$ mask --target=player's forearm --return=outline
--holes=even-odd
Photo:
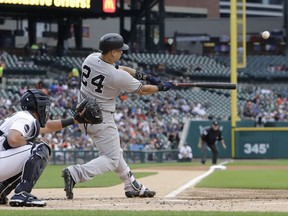
[[[136,93],[139,95],[147,95],[155,93],[159,91],[158,87],[155,85],[143,85],[139,91]]]
[[[119,66],[119,69],[121,69],[129,73],[130,75],[139,80],[145,80],[151,82],[152,80],[152,83],[157,81],[155,77],[153,78],[149,75],[143,72],[139,71],[138,71],[135,69],[125,66]],[[160,84],[160,79],[159,82]]]
[[[68,119],[56,120],[51,120],[47,121],[47,122],[45,126],[45,128],[40,128],[40,133],[48,133],[58,131],[70,125],[76,124],[77,122],[72,118]]]
[[[135,69],[125,66],[119,66],[119,69],[123,70],[127,72],[132,76],[135,77],[136,71]]]

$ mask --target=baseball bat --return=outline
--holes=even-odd
[[[232,83],[215,82],[193,82],[191,83],[174,83],[174,86],[181,87],[195,87],[204,88],[221,89],[236,89],[236,84]]]

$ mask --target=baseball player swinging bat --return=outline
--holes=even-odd
[[[195,87],[204,88],[221,89],[232,89],[230,90],[236,89],[236,84],[232,83],[214,82],[193,82],[191,83],[174,83],[174,86],[181,87]]]

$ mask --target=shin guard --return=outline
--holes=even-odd
[[[15,189],[15,193],[19,193],[23,191],[30,193],[33,187],[34,186],[41,175],[47,164],[49,156],[51,152],[49,146],[45,144],[47,143],[37,143],[34,148],[33,148],[31,153],[32,153],[30,157],[26,162],[23,169],[23,172],[21,180],[19,184]]]

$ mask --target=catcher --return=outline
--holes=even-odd
[[[32,189],[44,170],[51,154],[51,150],[47,143],[41,140],[37,140],[38,135],[44,133],[48,133],[59,130],[70,125],[80,122],[98,123],[102,122],[102,115],[98,105],[93,102],[85,101],[78,107],[79,113],[74,113],[75,118],[62,119],[58,120],[48,120],[49,115],[50,103],[48,96],[38,89],[26,91],[21,97],[20,100],[22,110],[15,113],[0,122],[0,204],[4,204],[8,203],[7,195],[15,188],[15,193],[11,198],[9,202],[10,206],[17,206],[42,207],[46,206],[46,202],[37,198],[31,194]],[[95,114],[96,118],[89,117]]]

